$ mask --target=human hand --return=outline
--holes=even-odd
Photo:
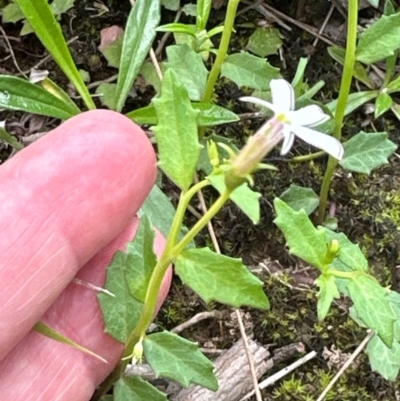
[[[133,238],[138,222],[135,215],[154,183],[156,174],[156,159],[152,148],[144,133],[129,120],[121,115],[110,111],[98,110],[84,113],[68,121],[6,162],[0,169],[0,397],[2,401],[64,401],[88,401],[96,387],[112,371],[122,351],[122,345],[104,333],[104,326],[95,291],[70,281],[75,277],[101,287],[105,279],[105,269],[117,249],[123,249],[127,241]],[[38,320],[106,359],[108,364],[30,330]],[[159,297],[159,308],[168,291],[171,277],[170,270],[164,280]],[[158,234],[155,246],[156,253],[161,253],[165,240]]]

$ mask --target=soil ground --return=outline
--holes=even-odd
[[[262,263],[269,265],[274,274],[262,275],[272,307],[269,311],[246,310],[246,323],[258,342],[270,345],[271,352],[283,346],[297,342],[303,342],[307,351],[315,350],[318,354],[317,358],[299,368],[291,375],[263,392],[265,400],[315,400],[338,370],[341,360],[352,353],[367,333],[348,318],[349,301],[343,300],[337,301],[325,321],[319,323],[316,313],[316,289],[313,285],[315,272],[287,253],[282,236],[272,222],[274,215],[272,205],[273,198],[280,195],[292,183],[313,188],[318,194],[326,158],[303,164],[290,163],[276,152],[267,159],[279,168],[279,172],[272,175],[267,172],[257,174],[255,189],[262,194],[261,202],[262,216],[260,224],[255,226],[234,206],[228,205],[214,221],[214,228],[223,253],[243,259],[247,265],[255,267]],[[338,168],[332,187],[331,199],[340,228],[354,242],[358,242],[369,259],[370,265],[382,283],[400,289],[400,275],[396,274],[399,261],[399,254],[400,160],[395,154],[389,164],[377,170],[369,176],[348,173]],[[268,23],[278,27],[283,37],[282,55],[268,58],[271,64],[281,69],[284,77],[291,81],[300,57],[311,56],[305,77],[312,84],[322,79],[327,83],[320,96],[328,100],[336,97],[341,77],[341,67],[330,58],[327,52],[327,44],[321,41],[314,45],[315,36],[295,24],[299,22],[319,30],[331,6],[331,2],[310,0],[304,2],[269,0],[268,4],[293,19],[284,21],[292,30],[285,29],[259,13],[252,2],[242,2],[237,22],[238,27],[232,43],[232,51],[240,51],[253,29],[239,28],[246,24],[252,26]],[[111,25],[124,26],[129,9],[129,2],[111,1],[103,3],[109,10],[100,16],[92,1],[80,0],[61,19],[66,37],[73,40],[70,47],[78,67],[89,72],[92,83],[104,80],[115,74],[116,70],[109,67],[97,48],[100,42],[100,30]],[[229,348],[240,336],[237,327],[232,326],[231,309],[217,304],[206,305],[176,278],[169,297],[156,321],[162,328],[171,329],[201,311],[219,309],[226,316],[225,320],[210,319],[193,326],[183,332],[183,336],[198,342],[202,347]],[[0,39],[0,73],[20,75],[20,70],[27,73],[31,67],[44,60],[40,68],[49,70],[51,78],[64,88],[68,88],[68,82],[53,61],[46,59],[46,52],[33,34],[19,37],[20,24],[5,24]],[[371,370],[366,355],[362,353],[355,365],[346,371],[327,398],[331,400],[357,401],[359,400],[400,400],[400,383],[389,383]],[[362,108],[346,120],[344,135],[350,137],[362,129],[388,132],[392,141],[399,144],[399,122],[389,112],[376,121]],[[7,129],[19,139],[50,129],[59,122],[39,116],[27,116],[22,113],[0,112],[0,120],[7,119]],[[217,92],[218,104],[231,107],[236,113],[245,112],[244,106],[235,101],[243,92],[230,82],[220,80]],[[240,124],[219,128],[218,133],[231,138],[239,145],[246,141],[245,132],[254,131],[261,122],[256,120],[242,120]],[[343,44],[345,19],[336,7],[326,29],[326,34],[336,44]],[[147,105],[154,93],[151,89],[138,91],[138,97],[127,102],[127,110]],[[217,25],[224,19],[225,1],[215,1],[215,6],[221,7],[211,11],[210,27]],[[376,10],[368,7],[360,11],[361,21],[367,21],[378,15]],[[11,154],[10,148],[0,146],[0,160],[5,161]],[[293,155],[304,154],[309,150],[306,145],[296,144]],[[175,16],[174,12],[163,11],[163,23],[171,22]],[[173,200],[177,198],[174,188],[166,182],[164,188]],[[297,355],[273,369],[272,374],[297,359]],[[324,348],[338,356],[335,361],[324,358]],[[199,239],[199,244],[210,244],[209,236],[205,232]],[[217,195],[211,191],[205,191],[206,200],[210,201]],[[16,63],[10,56],[6,36],[12,48]],[[190,225],[194,218],[189,216],[186,224]]]

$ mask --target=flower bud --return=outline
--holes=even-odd
[[[241,149],[239,153],[232,158],[230,162],[230,166],[225,173],[225,183],[228,188],[233,189],[239,186],[245,182],[251,180],[251,174],[259,168],[259,164],[263,159],[284,137],[283,130],[284,126],[279,115],[277,115],[267,122],[257,131],[255,135],[251,136],[245,146]]]

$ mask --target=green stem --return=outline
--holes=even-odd
[[[182,192],[179,202],[167,240],[167,245],[165,249],[164,253],[168,253],[172,247],[176,244],[179,233],[182,226],[185,213],[190,201],[195,194],[203,188],[211,184],[208,180],[202,180],[196,184],[191,187],[188,191],[184,193]]]
[[[203,180],[191,188],[184,194],[181,197],[170,233],[168,237],[167,245],[162,255],[156,264],[149,282],[142,311],[138,323],[126,342],[125,348],[120,361],[118,365],[96,392],[93,398],[94,401],[98,399],[109,390],[116,380],[123,374],[131,356],[135,345],[145,334],[145,332],[153,319],[158,297],[159,290],[166,271],[169,266],[180,253],[220,210],[229,198],[232,191],[226,190],[202,217],[184,237],[179,243],[175,245],[183,219],[184,213],[190,200],[197,191],[209,184],[209,180]]]
[[[205,91],[203,96],[202,101],[206,103],[210,102],[214,89],[215,84],[220,73],[222,63],[224,62],[228,49],[232,32],[237,9],[240,0],[230,0],[228,4],[224,25],[222,36],[216,59],[208,77]]]
[[[335,116],[335,127],[333,135],[336,138],[340,141],[341,137],[341,132],[349,93],[352,80],[355,60],[357,33],[358,11],[358,0],[349,0],[348,5],[348,23],[346,47],[346,51],[344,63],[343,72],[336,111]],[[337,164],[337,160],[331,156],[329,156],[328,165],[324,175],[323,181],[320,193],[320,202],[318,212],[317,224],[321,224],[324,220],[330,184]]]
[[[317,151],[319,152],[312,153],[307,155],[297,156],[289,160],[291,162],[303,162],[310,161],[323,156],[326,154],[324,151]]]
[[[350,280],[354,278],[354,272],[348,272],[333,270],[329,269],[328,271],[330,275],[331,275],[337,278],[350,279]]]
[[[175,257],[180,254],[189,243],[208,223],[219,211],[228,200],[233,190],[226,189],[219,197],[202,217],[198,221],[192,228],[177,245],[173,248],[172,252]]]

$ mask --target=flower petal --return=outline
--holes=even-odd
[[[344,150],[340,142],[335,138],[326,134],[316,131],[310,128],[299,126],[291,126],[292,132],[298,137],[308,143],[324,151],[330,155],[338,160],[341,160],[343,156]]]
[[[270,87],[272,96],[273,104],[279,111],[285,113],[294,110],[295,102],[294,91],[290,84],[286,81],[282,79],[274,79],[270,81]]]
[[[291,127],[287,125],[284,125],[283,132],[284,138],[282,146],[280,153],[282,156],[287,154],[290,150],[293,145],[294,139],[295,139],[295,135],[291,132]]]
[[[294,111],[288,113],[288,117],[291,123],[295,126],[307,126],[312,127],[321,124],[329,119],[330,117],[324,113],[320,107],[316,105],[310,105],[305,107],[298,110]]]
[[[271,103],[259,98],[255,97],[247,96],[249,97],[242,97],[238,99],[245,102],[249,102],[268,109],[274,112],[275,115],[281,111]]]

